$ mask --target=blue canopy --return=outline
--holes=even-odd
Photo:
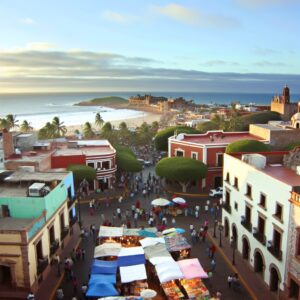
[[[141,230],[138,231],[139,235],[145,237],[157,237],[156,233],[149,231],[141,229]]]
[[[145,264],[145,255],[143,254],[137,254],[139,255],[122,256],[118,257],[118,266],[120,267],[125,266],[129,266],[141,264]]]
[[[91,276],[89,280],[89,285],[101,283],[106,284],[115,284],[116,282],[116,275],[114,274],[91,274]]]
[[[118,296],[119,294],[114,285],[109,283],[95,283],[93,284],[89,284],[88,289],[86,295],[88,297],[99,297],[114,296]]]
[[[116,274],[117,272],[118,262],[117,260],[113,261],[95,260],[94,259],[91,269],[91,274]]]

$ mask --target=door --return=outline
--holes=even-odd
[[[218,188],[218,187],[222,186],[222,177],[220,176],[216,176],[214,179],[214,188]]]
[[[11,271],[10,267],[6,266],[0,265],[0,286],[3,285],[10,286],[11,284]]]

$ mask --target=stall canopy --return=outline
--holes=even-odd
[[[121,282],[123,283],[127,283],[138,280],[142,280],[147,279],[147,276],[145,266],[144,264],[140,264],[138,265],[128,266],[124,267],[120,267]]]
[[[145,264],[145,256],[144,251],[142,247],[132,247],[130,248],[122,248],[119,254],[118,261],[118,266],[130,266],[134,265]]]
[[[100,297],[111,296],[115,296],[119,295],[119,294],[114,285],[110,283],[92,283],[94,284],[89,284],[88,289],[86,295],[88,297]]]
[[[123,227],[114,227],[104,226],[100,226],[99,235],[99,237],[119,237],[123,236]]]
[[[166,199],[162,198],[156,198],[158,199],[154,199],[151,203],[152,205],[157,206],[166,206],[170,204],[170,201]]]
[[[139,230],[141,229],[135,228],[124,228],[123,235],[124,236],[139,236]]]
[[[160,282],[162,283],[173,280],[182,278],[184,277],[183,274],[180,269],[178,264],[175,262],[164,262],[166,263],[162,263],[155,266],[157,275],[158,275]]]
[[[118,256],[120,251],[122,247],[121,244],[117,243],[105,243],[95,247],[94,254],[94,258],[109,256]]]
[[[165,242],[164,238],[160,237],[152,238],[146,237],[148,238],[145,238],[139,241],[143,248],[144,248],[155,245],[159,243],[160,243],[164,244]]]
[[[174,235],[176,236],[165,236],[165,238],[167,250],[171,252],[178,251],[191,248],[190,244],[187,241],[182,235],[178,234]]]
[[[99,283],[106,283],[115,284],[116,282],[116,275],[114,274],[91,274],[89,281],[89,285]]]
[[[204,271],[198,259],[196,258],[194,259],[187,259],[178,261],[177,263],[179,266],[183,274],[185,279],[202,278],[208,278],[208,274]]]
[[[145,237],[155,237],[157,236],[155,232],[150,231],[146,229],[142,229],[144,230],[139,230],[138,232],[140,236]]]
[[[117,261],[108,261],[98,260],[94,260],[93,265],[92,263],[91,273],[94,274],[116,274],[118,265]]]

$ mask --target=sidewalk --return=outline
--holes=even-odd
[[[267,300],[277,299],[275,295],[271,292],[269,290],[267,286],[263,281],[264,280],[252,270],[250,266],[242,257],[238,251],[235,251],[235,265],[232,265],[232,249],[230,246],[229,240],[222,235],[222,248],[219,247],[219,233],[217,234],[217,238],[213,238],[213,229],[209,227],[208,237],[212,243],[216,246],[217,250],[222,256],[233,271],[233,273],[238,273],[241,282],[250,295],[254,300],[263,299],[269,299]]]
[[[64,274],[63,273],[63,264],[64,258],[70,254],[72,250],[72,249],[76,247],[80,240],[80,232],[78,224],[77,223],[73,225],[73,233],[69,240],[68,244],[59,252],[59,255],[62,263],[61,268],[61,276],[59,277],[58,278],[56,272],[57,270],[55,265],[52,266],[50,271],[48,275],[44,281],[42,281],[36,294],[35,297],[36,300],[51,300],[57,288],[61,282],[63,278]]]

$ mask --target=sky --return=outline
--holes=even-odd
[[[300,93],[300,27],[299,22],[300,0],[187,0],[183,1],[147,0],[53,0],[49,1],[31,0],[0,0],[0,93],[45,92],[123,91],[144,91],[235,92],[272,92],[280,90],[287,83],[294,92]]]

